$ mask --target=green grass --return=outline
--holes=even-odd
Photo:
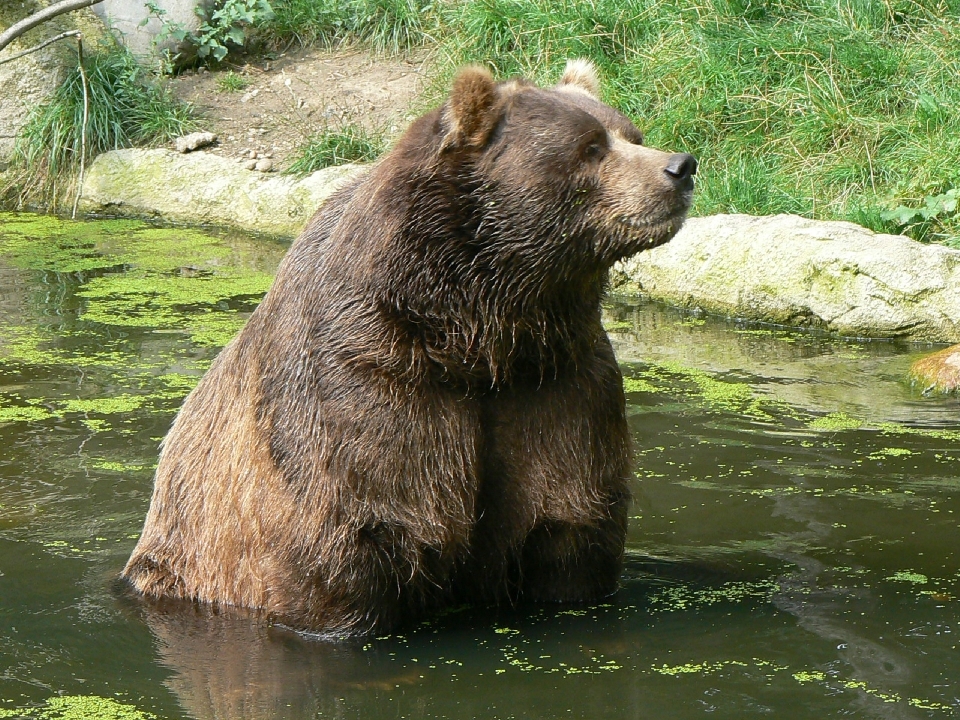
[[[424,3],[417,0],[275,0],[274,36],[326,42],[361,41],[383,50],[423,44],[435,52],[435,83],[428,92],[438,102],[456,67],[468,62],[486,63],[501,76],[519,74],[554,83],[568,57],[591,57],[602,72],[605,99],[634,118],[653,146],[695,153],[701,163],[694,212],[796,213],[815,218],[852,220],[881,231],[909,230],[919,238],[960,243],[960,213],[944,212],[922,222],[904,224],[882,214],[900,206],[924,207],[926,199],[960,186],[960,0],[485,0]]]
[[[241,74],[229,70],[228,72],[218,75],[216,81],[217,91],[228,93],[235,92],[239,92],[249,87],[250,81]]]
[[[261,25],[259,29],[278,44],[294,38],[305,44],[337,45],[346,42],[362,42],[382,52],[396,53],[426,42],[437,29],[438,18],[435,3],[430,0],[273,0],[274,15],[270,21]]]
[[[310,137],[300,149],[287,171],[293,174],[304,175],[322,168],[353,162],[372,162],[384,151],[385,143],[382,134],[369,132],[359,125],[346,124],[340,127],[321,132]]]
[[[136,62],[131,54],[114,43],[84,52],[84,67],[88,82],[89,107],[86,137],[86,156],[88,160],[98,154],[109,150],[167,140],[193,128],[190,107],[174,100],[167,90]],[[18,138],[8,194],[19,193],[20,198],[29,197],[55,208],[62,199],[64,187],[78,168],[82,146],[83,106],[83,89],[79,67],[74,67],[49,102],[35,110]]]

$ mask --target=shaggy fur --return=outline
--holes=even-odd
[[[281,264],[273,287],[239,336],[227,346],[186,401],[163,445],[147,524],[123,574],[141,593],[259,609],[275,622],[332,635],[380,632],[425,611],[458,599],[586,601],[615,590],[625,537],[629,442],[620,372],[600,321],[600,300],[608,269],[615,260],[667,241],[680,227],[690,202],[696,161],[641,146],[641,134],[626,117],[597,100],[594,68],[577,61],[556,88],[542,89],[520,79],[497,84],[484,69],[467,68],[456,78],[448,103],[418,120],[379,163],[324,204]]]

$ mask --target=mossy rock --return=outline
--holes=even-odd
[[[675,306],[698,309],[711,314],[792,326],[816,327],[847,337],[884,338],[931,342],[960,342],[960,251],[940,245],[925,245],[906,237],[875,233],[852,223],[817,221],[789,215],[758,217],[743,215],[719,215],[689,219],[675,238],[667,244],[642,253],[615,266],[612,279],[614,292],[634,292]]]
[[[911,365],[910,374],[911,379],[927,393],[957,393],[960,389],[960,343],[920,359]]]
[[[296,237],[323,201],[339,187],[363,169],[358,165],[346,165],[326,168],[303,178],[246,170],[234,161],[204,151],[182,154],[162,149],[128,149],[108,152],[98,156],[86,173],[80,208],[83,212],[104,215],[160,218],[171,222],[225,226],[277,236]]]

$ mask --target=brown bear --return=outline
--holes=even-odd
[[[266,298],[186,400],[163,445],[145,528],[123,574],[142,594],[258,609],[272,622],[331,636],[379,632],[452,601],[589,601],[612,593],[617,585],[625,538],[630,450],[621,375],[600,321],[600,304],[608,270],[616,260],[668,241],[681,226],[691,200],[696,159],[644,147],[641,133],[626,116],[599,101],[595,69],[586,61],[572,61],[557,86],[546,90],[522,79],[496,83],[486,70],[472,66],[458,73],[446,104],[416,120],[386,156],[324,204],[289,251]]]

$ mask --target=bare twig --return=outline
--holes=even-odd
[[[76,218],[77,209],[82,193],[85,170],[86,144],[86,134],[89,110],[88,87],[87,78],[83,62],[83,58],[82,37],[78,37],[78,53],[79,71],[81,76],[83,93],[83,117],[81,129],[81,142],[80,165],[77,191],[72,212],[72,219]]]
[[[63,0],[35,13],[16,23],[0,34],[0,52],[14,40],[33,28],[61,14],[91,6],[104,1],[102,0]]]
[[[70,30],[48,39],[33,47],[0,60],[0,65],[17,59],[24,56],[42,49],[47,46],[57,41],[70,37],[79,36],[80,30]]]

